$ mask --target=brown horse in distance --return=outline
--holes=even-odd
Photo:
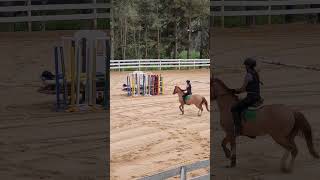
[[[173,93],[174,94],[178,94],[180,104],[179,108],[182,113],[183,116],[184,112],[184,106],[185,104],[190,105],[194,104],[199,110],[198,112],[198,116],[201,116],[203,111],[203,108],[202,106],[204,103],[208,112],[211,110],[209,110],[207,100],[203,96],[195,94],[196,95],[190,95],[190,98],[185,102],[183,98],[184,93],[180,87],[176,86],[175,87]]]

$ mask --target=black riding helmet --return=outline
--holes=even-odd
[[[189,84],[190,82],[190,80],[185,81]]]
[[[256,66],[256,60],[252,58],[246,58],[243,64],[248,66],[252,68]]]

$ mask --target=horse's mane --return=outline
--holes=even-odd
[[[217,78],[214,78],[214,81],[219,83],[222,87],[228,91],[231,91],[231,89],[221,80]]]
[[[214,81],[218,83],[225,89],[230,92],[231,90],[223,81],[217,78],[214,78]],[[235,98],[237,99],[235,100],[239,100],[239,97],[236,95],[231,93],[231,95]]]

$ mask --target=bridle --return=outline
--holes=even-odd
[[[227,93],[220,94],[213,96],[213,100],[215,100],[219,97],[220,97],[232,94],[232,92],[230,91],[225,92]]]

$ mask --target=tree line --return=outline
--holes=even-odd
[[[208,58],[208,46],[209,34],[208,36],[210,5],[209,0],[114,0],[112,6],[111,32],[113,45],[112,48],[113,59],[120,59],[169,58]]]

